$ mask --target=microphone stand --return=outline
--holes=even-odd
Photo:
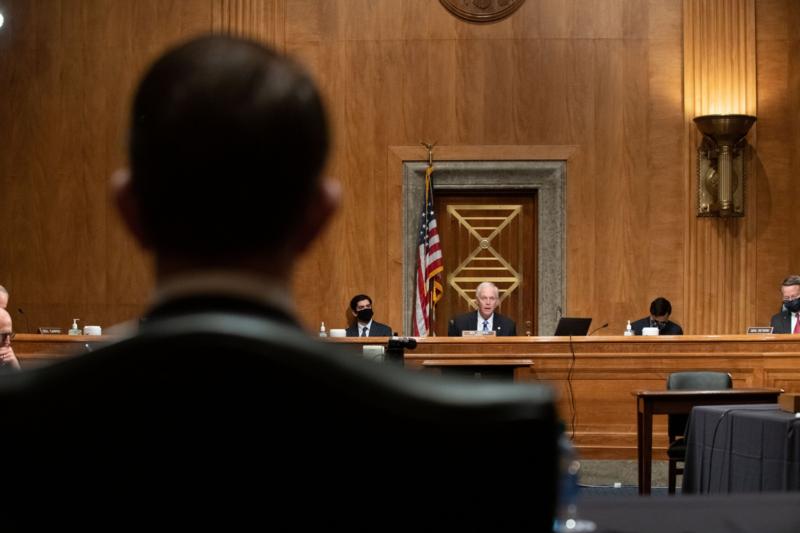
[[[25,329],[25,333],[30,333],[30,331],[27,316],[23,311],[22,307],[18,307],[17,312],[24,318],[26,326]]]
[[[606,323],[596,328],[591,332],[590,332],[588,336],[590,336],[597,332],[598,331],[605,328],[609,326],[609,323]]]

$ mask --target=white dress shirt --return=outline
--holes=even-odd
[[[493,331],[493,323],[494,313],[488,319],[484,319],[478,311],[477,316],[478,318],[477,322],[477,326],[476,331],[484,331],[484,327],[483,325],[485,320],[487,323],[487,331]]]
[[[371,320],[367,323],[363,323],[359,321],[358,324],[358,335],[359,337],[364,336],[369,336],[373,320]],[[365,333],[363,331],[366,326],[367,330]]]

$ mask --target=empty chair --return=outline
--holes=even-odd
[[[674,494],[676,490],[676,476],[683,473],[682,465],[685,459],[686,451],[685,433],[689,415],[668,415],[668,430],[669,446],[667,451],[668,457],[668,494]],[[667,380],[667,390],[723,390],[732,388],[732,379],[729,373],[710,371],[687,371],[685,372],[677,372],[670,374]]]

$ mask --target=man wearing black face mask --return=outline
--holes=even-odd
[[[346,331],[347,337],[388,337],[392,336],[392,329],[387,325],[372,320],[373,315],[372,302],[371,298],[367,295],[363,294],[358,294],[351,299],[350,304],[351,311],[356,320]]]
[[[800,314],[800,276],[796,275],[791,275],[782,282],[781,291],[783,302],[782,310],[771,318],[771,325],[773,328],[773,333],[780,334],[800,333]]]
[[[650,316],[641,319],[631,323],[631,327],[635,335],[642,335],[642,329],[645,327],[657,327],[659,330],[659,335],[682,335],[683,333],[681,326],[669,320],[672,309],[669,301],[662,297],[654,299],[650,306]]]

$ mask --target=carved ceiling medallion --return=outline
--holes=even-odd
[[[440,0],[441,4],[457,17],[472,22],[484,23],[497,21],[508,16],[523,4],[525,0]]]

